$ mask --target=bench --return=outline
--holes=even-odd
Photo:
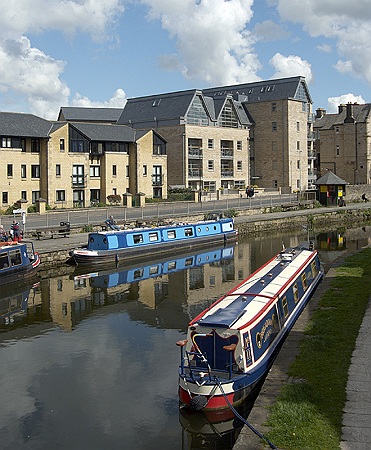
[[[69,222],[60,222],[60,226],[53,226],[40,228],[35,230],[36,232],[37,238],[39,241],[42,236],[50,236],[51,239],[55,236],[61,236],[65,237],[69,236],[71,231],[70,224]]]

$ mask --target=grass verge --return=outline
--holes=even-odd
[[[346,398],[346,388],[348,371],[357,336],[367,307],[371,289],[371,249],[367,248],[349,258],[339,267],[335,269],[335,276],[331,282],[330,287],[322,297],[308,324],[298,357],[289,369],[289,375],[295,378],[295,382],[285,385],[271,410],[267,424],[270,430],[266,435],[279,448],[290,450],[325,450],[339,449],[341,437],[342,413]]]

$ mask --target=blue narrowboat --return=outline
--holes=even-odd
[[[9,242],[0,242],[0,286],[11,283],[22,281],[36,275],[37,269],[40,264],[40,259],[39,254],[35,250],[32,242],[20,242],[9,241]]]
[[[87,264],[85,265],[115,263],[135,261],[141,258],[148,258],[157,255],[163,255],[176,252],[194,250],[202,247],[228,243],[237,239],[237,232],[234,228],[234,222],[232,218],[221,218],[214,220],[206,220],[193,223],[181,223],[163,226],[96,232],[89,233],[87,247],[70,251],[71,260],[78,265]]]
[[[181,361],[179,369],[179,396],[181,403],[195,410],[213,411],[238,406],[253,392],[254,388],[266,375],[287,336],[323,277],[323,271],[317,252],[309,247],[300,246],[283,250],[237,286],[192,320],[189,324],[187,338],[176,343],[181,348]]]

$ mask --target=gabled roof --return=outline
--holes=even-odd
[[[44,138],[48,138],[52,123],[49,121],[31,114],[4,112],[0,112],[0,136],[19,137]]]
[[[136,130],[125,125],[107,124],[83,123],[73,122],[69,124],[81,133],[88,139],[92,141],[119,142],[135,142],[135,138]]]
[[[89,107],[61,107],[58,117],[58,121],[79,122],[93,122],[108,123],[106,122],[114,123],[118,120],[124,108],[105,108],[95,107],[97,108]]]
[[[117,123],[122,124],[147,122],[151,121],[182,118],[185,117],[189,107],[193,100],[197,92],[196,90],[190,90],[186,91],[182,91],[128,99],[125,107]]]
[[[326,174],[321,177],[315,181],[316,186],[317,185],[345,185],[349,183],[347,182],[336,175],[332,172],[327,170]]]
[[[296,76],[298,77],[293,77],[269,80],[240,84],[203,89],[204,95],[215,97],[231,94],[236,100],[249,103],[267,101],[275,101],[285,99],[295,99],[305,101],[312,102],[304,77]],[[302,91],[304,92],[306,98],[302,98]]]
[[[328,130],[334,127],[334,126],[343,124],[346,117],[347,116],[346,105],[344,105],[343,109],[340,113],[332,114],[325,114],[320,118],[315,119],[314,128],[318,129]],[[366,122],[367,118],[371,116],[371,104],[369,103],[367,104],[353,104],[352,107],[353,116],[355,120],[355,122],[362,123]]]

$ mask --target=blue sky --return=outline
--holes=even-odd
[[[300,75],[305,76],[311,93],[314,108],[323,107],[329,112],[335,112],[338,104],[353,101],[371,103],[371,8],[368,0],[227,0],[0,0],[2,13],[0,19],[0,111],[29,112],[50,119],[56,119],[60,106],[102,106],[123,107],[128,98],[165,92],[224,85]]]

